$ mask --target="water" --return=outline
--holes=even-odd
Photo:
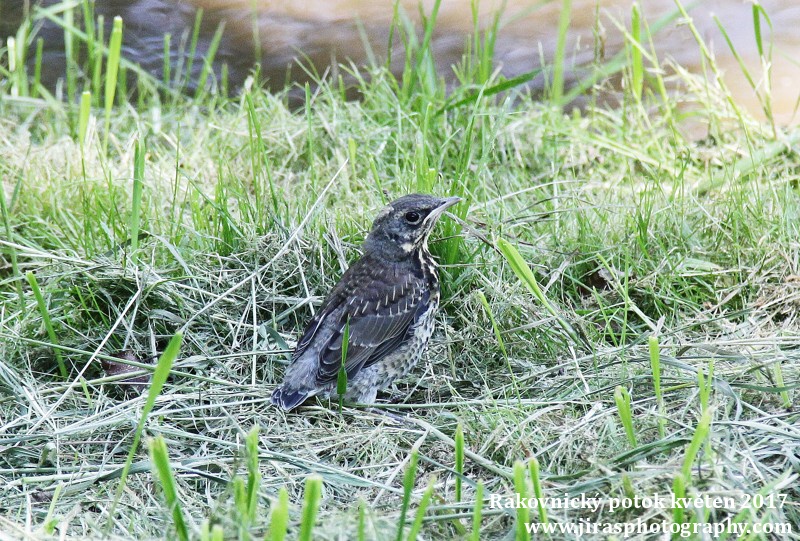
[[[370,62],[369,47],[375,60],[382,62],[391,54],[393,70],[400,72],[403,62],[403,48],[397,35],[391,52],[387,49],[394,2],[383,0],[309,0],[301,1],[249,0],[96,0],[95,11],[109,25],[114,15],[121,15],[125,22],[124,55],[161,79],[164,62],[164,33],[172,34],[170,58],[172,76],[186,72],[188,43],[198,8],[204,10],[195,57],[204,57],[220,24],[226,25],[212,71],[219,77],[225,63],[231,88],[240,87],[257,61],[269,86],[278,90],[288,81],[302,84],[312,78],[295,64],[298,57],[313,65],[317,72],[337,71],[336,63],[351,60],[358,65]],[[700,0],[689,13],[703,40],[708,44],[735,99],[758,116],[765,116],[757,98],[711,15],[717,16],[761,92],[765,91],[763,67],[756,47],[751,2],[739,0]],[[526,73],[552,61],[556,48],[561,1],[507,0],[494,60],[506,77]],[[615,20],[629,26],[630,1],[610,0],[573,0],[571,23],[568,37],[566,82],[568,86],[587,76],[595,59],[608,59],[622,49],[625,39]],[[765,39],[773,39],[772,92],[774,116],[779,123],[795,122],[800,78],[800,4],[791,0],[761,0],[774,28],[762,23]],[[451,66],[462,59],[465,41],[473,29],[473,17],[467,0],[442,0],[433,41],[439,74],[454,81]],[[700,50],[687,24],[678,18],[653,36],[659,61],[669,58],[694,73],[704,70]],[[64,73],[63,31],[53,22],[42,21],[38,32],[45,42],[43,82],[53,88]],[[20,22],[26,2],[19,0],[0,0],[0,32],[8,36]],[[676,11],[673,0],[644,0],[641,8],[650,26]],[[482,29],[490,26],[500,0],[482,0],[478,20]],[[401,0],[401,10],[422,31],[417,1]],[[186,90],[193,91],[203,62],[193,61]],[[547,79],[542,75],[529,84],[534,91],[543,89]],[[424,0],[423,11],[429,15],[434,1]]]

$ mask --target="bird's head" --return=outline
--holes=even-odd
[[[400,260],[426,245],[427,240],[437,221],[448,208],[462,200],[458,197],[451,197],[443,198],[422,194],[411,194],[402,197],[392,202],[382,209],[375,219],[370,233],[364,245],[366,251],[377,253],[388,259]]]

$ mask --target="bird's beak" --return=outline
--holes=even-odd
[[[455,196],[441,199],[441,203],[427,216],[426,221],[435,221],[440,216],[449,208],[462,201],[462,198]]]
[[[453,197],[444,198],[442,204],[436,210],[442,209],[446,209],[462,201],[462,198],[457,196],[451,196]]]

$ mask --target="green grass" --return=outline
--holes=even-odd
[[[168,452],[163,436],[158,436],[150,441],[149,448],[151,461],[154,465],[154,472],[158,477],[159,483],[163,489],[167,505],[172,511],[172,521],[174,525],[176,534],[180,541],[188,541],[189,535],[177,493],[175,476],[170,466]]]
[[[622,107],[563,112],[563,101],[573,92],[554,80],[553,100],[542,102],[521,94],[489,67],[493,36],[476,37],[450,95],[432,74],[431,15],[421,41],[395,30],[414,50],[399,81],[380,66],[359,75],[361,101],[346,101],[334,81],[309,88],[306,106],[293,111],[286,96],[253,88],[228,100],[209,85],[188,99],[147,81],[134,104],[114,108],[123,89],[109,82],[101,104],[99,63],[108,51],[100,33],[93,33],[91,65],[76,72],[74,101],[55,101],[31,73],[21,79],[18,42],[9,71],[7,43],[0,53],[0,178],[3,190],[0,265],[0,531],[81,538],[112,534],[117,538],[285,539],[533,538],[516,519],[566,523],[636,520],[644,511],[539,509],[526,512],[491,507],[491,495],[604,496],[668,494],[785,495],[797,502],[800,267],[800,158],[792,149],[800,134],[753,121],[720,86],[677,70],[682,89],[666,91],[648,44],[655,29],[636,17],[627,52],[598,67],[595,74],[622,73]],[[297,413],[284,414],[268,402],[299,333],[320,301],[355,256],[373,217],[387,200],[419,188],[466,198],[437,231],[430,246],[442,262],[443,306],[428,357],[376,407],[408,415],[404,422],[371,410],[313,400]],[[795,503],[757,510],[656,510],[651,521],[800,523]],[[155,372],[156,382],[145,396],[124,395],[119,379]],[[100,360],[128,363],[139,371],[121,376],[103,372]],[[688,124],[708,127],[708,137],[692,141],[680,131]],[[69,30],[74,59],[87,36]],[[129,350],[138,362],[111,358],[111,354]],[[101,62],[114,82],[123,76]]]

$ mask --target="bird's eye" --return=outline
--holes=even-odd
[[[417,223],[420,219],[420,214],[414,211],[410,211],[405,214],[405,220],[410,223],[413,224]]]

